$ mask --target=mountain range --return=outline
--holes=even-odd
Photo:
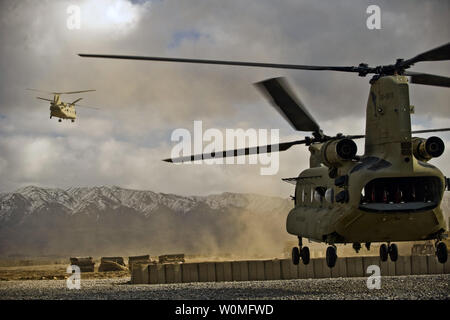
[[[293,239],[285,230],[285,217],[294,204],[288,199],[252,194],[225,193],[206,196],[183,196],[113,187],[82,187],[63,189],[28,186],[9,193],[0,193],[0,257],[11,256],[120,255],[145,254],[156,255],[166,253],[211,254],[229,253],[261,256],[280,253],[286,242]]]
[[[290,199],[253,194],[223,193],[206,196],[184,196],[128,189],[117,187],[82,187],[63,189],[28,186],[9,193],[0,193],[0,257],[23,256],[56,256],[61,257],[71,255],[85,256],[151,254],[180,253],[223,256],[227,254],[248,257],[268,257],[279,256],[284,251],[287,242],[296,240],[294,236],[288,234],[285,229],[285,219],[293,204]],[[441,205],[449,224],[450,195],[446,192]]]

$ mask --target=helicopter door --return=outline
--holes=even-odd
[[[360,209],[367,211],[421,211],[433,209],[438,205],[441,199],[442,188],[440,179],[436,177],[403,177],[399,178],[380,178],[372,180],[365,186],[361,195]]]

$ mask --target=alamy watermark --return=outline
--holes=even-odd
[[[370,15],[369,16],[366,21],[366,25],[369,30],[372,30],[377,29],[377,30],[381,29],[381,10],[379,6],[375,5],[369,5],[366,10],[366,13]]]
[[[66,281],[66,285],[68,289],[72,290],[73,289],[81,289],[81,271],[78,265],[69,265],[66,270],[67,274],[68,273],[72,275],[68,277]]]
[[[68,15],[67,22],[66,20],[66,25],[69,30],[79,30],[81,27],[81,9],[79,6],[75,5],[70,5],[69,7],[68,5],[66,12]]]
[[[371,274],[367,279],[367,288],[370,290],[377,289],[381,289],[381,271],[379,266],[377,265],[371,265],[367,267],[367,271],[366,272],[367,274]]]
[[[260,175],[275,175],[279,169],[279,156],[278,152],[279,134],[279,129],[270,129],[270,134],[268,129],[225,129],[225,136],[221,130],[214,128],[209,128],[203,132],[203,125],[201,120],[194,121],[193,134],[187,129],[183,128],[175,129],[171,135],[171,141],[178,142],[172,149],[171,154],[172,159],[194,155],[208,154],[211,156],[203,158],[200,156],[194,158],[194,164],[248,164],[261,164]],[[245,156],[245,148],[250,146],[250,153],[261,152],[258,154],[251,154]],[[223,151],[229,151],[224,158],[217,155]],[[263,148],[268,145],[271,145],[270,150]],[[251,147],[259,145],[263,147]],[[236,148],[236,153],[233,152]],[[235,155],[240,156],[236,158]]]

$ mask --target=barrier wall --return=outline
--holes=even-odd
[[[308,265],[300,264],[296,266],[288,259],[213,262],[191,263],[151,264],[136,264],[131,275],[131,284],[152,284],[201,282],[232,281],[295,279],[351,277],[367,277],[373,273],[367,273],[367,267],[371,265],[379,265],[382,276],[434,274],[450,273],[450,258],[445,265],[438,262],[434,255],[428,256],[400,256],[396,262],[388,261],[382,263],[378,257],[374,256],[338,258],[335,267],[331,269],[327,267],[325,258],[312,259]]]

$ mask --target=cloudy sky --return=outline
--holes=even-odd
[[[185,128],[193,131],[193,120],[202,120],[204,128],[280,129],[281,141],[303,138],[305,133],[294,132],[251,84],[275,76],[287,77],[291,85],[327,134],[363,134],[369,79],[350,74],[152,62],[91,59],[78,57],[76,53],[107,53],[303,64],[354,65],[364,62],[374,65],[392,63],[397,58],[406,58],[448,42],[450,38],[450,1],[339,1],[199,0],[129,1],[125,0],[61,1],[0,1],[0,8],[0,192],[11,191],[26,185],[56,187],[112,185],[187,195],[202,195],[221,192],[252,192],[287,197],[294,188],[279,179],[298,175],[308,165],[308,151],[300,146],[281,154],[279,174],[271,176],[260,176],[260,165],[171,165],[160,160],[169,157],[174,144],[170,138],[174,129]],[[417,111],[412,119],[414,129],[450,127],[449,89],[411,85],[410,99]],[[101,111],[77,108],[78,118],[75,123],[50,119],[48,105],[25,87],[49,91],[98,90],[82,95],[84,104],[101,107]],[[367,8],[372,3],[381,8],[381,31],[366,28]],[[435,62],[416,65],[413,70],[450,75],[450,62]],[[67,29],[67,7],[77,5],[81,10],[81,29]],[[450,154],[448,150],[442,157],[432,161],[450,176]],[[441,134],[448,146],[450,134]],[[79,96],[65,96],[67,101],[75,100]]]

